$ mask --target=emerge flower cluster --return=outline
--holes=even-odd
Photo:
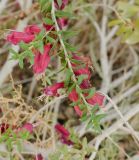
[[[93,116],[90,113],[92,108],[97,105],[99,106],[103,106],[105,98],[103,95],[98,92],[94,91],[92,91],[92,86],[90,82],[91,78],[90,63],[89,57],[81,56],[77,53],[69,53],[69,58],[71,61],[71,67],[73,67],[69,69],[67,65],[66,66],[65,70],[71,71],[69,70],[73,69],[69,77],[69,84],[65,81],[57,82],[49,86],[45,87],[43,91],[46,96],[53,97],[58,96],[60,95],[59,90],[62,89],[66,92],[69,99],[72,103],[72,105],[77,115],[81,118],[85,115],[88,116]],[[52,31],[56,31],[55,25],[51,24],[43,23],[43,25],[42,26],[32,25],[25,27],[24,31],[22,32],[16,31],[12,31],[7,37],[7,41],[15,45],[17,45],[24,41],[25,44],[29,44],[35,41],[36,41],[36,37],[40,34],[42,30],[45,30],[45,34]],[[42,40],[43,44],[43,51],[41,51],[33,46],[30,48],[33,53],[33,70],[34,74],[40,74],[44,73],[51,62],[51,56],[50,52],[54,46],[52,43],[48,42]],[[59,137],[62,143],[69,145],[73,145],[75,143],[70,140],[70,133],[63,125],[59,124],[58,123],[55,127],[55,128],[59,135]],[[67,26],[68,21],[66,17],[59,18],[57,17],[56,19],[60,29],[62,30],[65,26]],[[55,9],[58,10],[63,10],[68,3],[68,0],[62,0],[62,2],[60,6],[57,0],[54,0],[55,4]],[[22,127],[32,133],[33,129],[32,125],[28,123]],[[7,129],[6,125],[4,130],[3,125],[1,127],[1,132],[5,132],[3,131]],[[77,81],[77,85],[73,79],[73,74]],[[42,155],[38,155],[37,159],[42,159]],[[58,41],[58,45],[60,44]],[[90,107],[88,110],[88,106]]]

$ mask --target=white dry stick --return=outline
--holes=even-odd
[[[96,142],[94,147],[95,147],[96,152],[93,152],[89,159],[90,160],[94,160],[94,158],[95,158],[100,145],[102,141],[113,133],[115,132],[120,128],[121,128],[122,125],[123,127],[124,121],[121,119],[120,119],[111,126],[102,132],[102,134],[97,137],[90,142],[89,144],[92,146],[94,143],[95,142]],[[131,110],[130,109],[126,115],[124,115],[124,117],[125,121],[127,122],[129,120],[138,113],[139,113],[139,105],[135,105],[137,106],[133,106]]]
[[[95,28],[97,32],[97,33],[99,36],[100,37],[101,36],[101,32],[100,28],[98,24],[92,17],[93,16],[89,16],[91,15],[86,12],[85,14],[90,20],[92,24]],[[81,14],[84,15],[84,14],[85,13]]]
[[[37,80],[35,79],[35,75],[32,79],[32,80],[29,91],[27,99],[27,103],[29,103],[31,100],[33,93],[34,90],[37,83]]]
[[[126,125],[130,130],[132,134],[138,141],[139,143],[139,136],[138,135],[132,127],[125,119],[121,112],[118,108],[118,107],[112,99],[107,95],[103,93],[102,94],[106,97],[107,101],[108,99],[109,101],[112,105],[116,111],[119,115]]]
[[[117,96],[113,98],[113,102],[117,104],[118,103],[126,98],[130,96],[134,93],[139,90],[139,83],[138,83],[132,87],[119,96]],[[106,106],[106,111],[110,109],[111,107],[112,109],[112,104],[110,103],[109,102]]]
[[[97,139],[94,147],[95,148],[95,152],[93,149],[93,152],[90,157],[89,160],[94,160],[96,156],[97,152],[102,141],[102,139]]]
[[[18,63],[18,61],[16,60],[10,60],[12,55],[12,53],[9,53],[7,60],[4,65],[0,71],[0,88],[6,79],[7,79],[8,75],[12,73],[13,69]],[[23,29],[27,24],[29,19],[28,18],[28,17],[24,19],[19,21],[17,26],[16,30],[20,31],[24,30]],[[19,51],[19,46],[15,46],[13,44],[11,48],[17,52]],[[29,6],[27,7],[28,9],[32,6],[31,5],[32,0],[28,0],[26,4],[26,6]]]
[[[105,7],[107,6],[105,1],[104,0],[103,8],[104,6],[104,11],[102,19],[102,25],[101,30],[97,22],[92,19],[92,17],[87,13],[86,12],[86,16],[90,19],[96,30],[100,38],[100,56],[101,66],[103,78],[102,87],[103,88],[102,91],[106,93],[108,92],[109,85],[110,83],[110,81],[111,77],[110,79],[109,68],[110,70],[109,66],[107,52],[107,43],[114,34],[114,33],[116,30],[116,28],[115,28],[112,30],[110,32],[107,36],[106,34],[107,18],[105,11],[106,11]]]
[[[135,70],[133,69],[131,69],[131,70],[124,74],[118,78],[116,79],[110,84],[109,89],[112,89],[117,87],[122,83],[127,80],[135,74]]]
[[[102,26],[100,40],[100,59],[101,65],[103,76],[102,87],[102,91],[106,93],[108,92],[108,90],[110,82],[110,71],[107,52],[107,38],[106,31],[107,23],[107,19],[108,19],[106,15],[106,10],[104,7],[102,21]],[[104,3],[105,5],[105,0]]]
[[[112,38],[115,34],[118,28],[118,26],[116,26],[112,28],[108,34],[106,38],[106,42],[108,43]]]

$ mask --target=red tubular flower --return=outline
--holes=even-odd
[[[3,123],[0,125],[0,131],[2,135],[9,127],[9,124]]]
[[[62,142],[63,143],[68,145],[72,145],[74,143],[70,140],[69,139],[70,133],[69,132],[65,127],[59,124],[56,124],[55,127],[56,131],[60,134],[60,138]]]
[[[61,134],[63,135],[61,136],[68,137],[69,137],[70,134],[68,130],[63,126],[59,124],[56,124],[55,127],[56,131]]]
[[[87,89],[91,86],[89,81],[91,77],[91,73],[88,67],[86,66],[85,68],[77,69],[79,70],[74,70],[74,73],[76,76],[85,75],[87,76],[82,82],[80,85],[81,88],[83,89]]]
[[[82,81],[81,86],[80,84],[81,89],[89,89],[91,86],[90,81],[87,79],[86,79]]]
[[[37,154],[37,157],[36,155],[35,160],[43,160],[43,156],[41,154]]]
[[[27,123],[23,125],[22,129],[24,129],[30,133],[30,135],[33,131],[33,125],[31,123]]]
[[[58,83],[57,83],[51,86],[49,86],[44,89],[44,93],[47,95],[52,96],[58,96],[58,89],[60,89],[64,87],[64,82],[60,82]]]
[[[68,3],[69,0],[62,0],[62,2],[61,6],[59,6],[57,0],[54,0],[55,4],[55,7],[60,10],[63,10]]]
[[[34,73],[39,74],[39,73],[43,73],[47,67],[50,61],[49,50],[50,52],[51,46],[52,45],[48,44],[44,46],[44,53],[42,54],[38,51],[39,52],[35,53],[34,63],[33,68]]]
[[[28,34],[23,32],[19,32],[13,31],[12,33],[7,36],[7,41],[11,42],[12,44],[16,45],[22,41],[26,43],[28,43],[34,40],[35,38],[35,36],[31,34]]]
[[[87,79],[90,79],[91,77],[91,73],[88,67],[86,66],[85,68],[81,68],[77,70],[74,70],[74,74],[77,76],[82,75],[87,75],[88,76]]]
[[[93,97],[89,99],[87,99],[87,102],[92,105],[94,105],[98,104],[99,106],[103,106],[104,101],[105,97],[105,96],[99,93],[95,93],[95,95],[93,95]]]
[[[52,25],[50,25],[43,23],[43,26],[47,32],[48,31],[54,30],[54,26]]]
[[[79,106],[74,106],[74,110],[76,111],[77,115],[79,115],[81,118],[83,113],[81,110]]]
[[[78,97],[79,98],[77,93],[75,89],[73,89],[68,96],[69,99],[74,102],[78,101]]]
[[[36,25],[32,25],[28,26],[24,29],[25,33],[30,34],[37,34],[42,30]]]
[[[64,18],[61,18],[57,19],[57,21],[59,26],[61,30],[62,29],[66,26],[67,26],[68,22],[68,20]]]

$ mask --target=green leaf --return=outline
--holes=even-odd
[[[127,44],[133,44],[131,45],[138,43],[139,41],[139,31],[136,31],[134,32],[129,36],[128,37],[125,41]]]
[[[80,32],[76,31],[66,31],[62,30],[61,32],[63,36],[64,40],[65,40],[74,36],[78,34]]]
[[[0,143],[4,142],[7,138],[8,140],[8,136],[5,134],[3,134],[0,138]]]
[[[13,143],[12,138],[10,138],[5,142],[9,151],[13,150],[12,149],[12,141]]]
[[[44,50],[44,46],[43,41],[39,41],[38,44],[38,48],[41,54],[42,53],[43,55]]]
[[[83,62],[81,60],[71,59],[71,63],[72,62],[76,64],[82,64]]]
[[[87,120],[88,119],[87,114],[83,114],[81,118],[82,123],[83,122]]]
[[[42,30],[38,35],[37,33],[35,40],[38,40],[36,41],[41,40],[43,39],[45,34],[45,30]],[[35,47],[34,45],[37,45],[37,42],[34,42],[33,45]]]
[[[54,23],[52,20],[52,19],[45,17],[47,18],[43,18],[44,23],[48,24],[49,25],[53,25]]]
[[[93,108],[91,110],[92,115],[94,115],[95,112],[99,109],[99,105],[97,105],[93,106]]]
[[[65,72],[66,75],[64,83],[64,84],[66,88],[69,84],[71,79],[72,73],[70,70],[71,69],[66,69],[66,74]]]
[[[28,52],[29,61],[32,66],[34,63],[34,55],[31,50],[26,51]]]
[[[29,46],[27,46],[29,45],[23,42],[20,42],[19,45],[22,49],[27,50]]]
[[[72,46],[69,44],[65,42],[64,43],[67,49],[68,50],[72,52],[74,52],[78,49],[77,48]]]
[[[76,86],[76,92],[80,95],[82,92],[81,88],[77,85]]]
[[[70,103],[70,106],[74,106],[73,107],[78,105],[79,102],[77,101],[75,102]]]
[[[9,50],[12,55],[11,59],[9,60],[15,59],[16,61],[19,57],[19,54],[11,48]]]
[[[89,76],[84,74],[82,75],[81,75],[77,77],[78,79],[77,83],[78,83],[79,86],[83,81],[84,80]]]
[[[82,110],[86,108],[86,105],[84,104],[79,104],[80,109]]]
[[[48,85],[52,85],[51,81],[46,75],[45,79],[48,84]]]
[[[95,118],[96,121],[100,122],[100,120],[104,118],[106,115],[107,114],[98,114],[100,115],[96,115]]]
[[[123,24],[124,25],[121,25],[116,33],[118,36],[126,33],[131,33],[132,29],[130,26],[127,26]]]
[[[20,135],[22,140],[27,140],[29,138],[30,134],[28,131],[24,131],[23,133],[22,131]]]
[[[127,2],[120,1],[117,3],[117,7],[119,11],[121,11],[122,16],[125,18],[129,18],[135,15],[139,10],[139,6],[135,5],[133,5]]]
[[[46,13],[46,12],[50,12],[51,10],[51,0],[39,0],[39,3],[41,8],[41,12]]]
[[[71,12],[60,11],[62,10],[57,10],[56,13],[56,17],[60,18],[65,17],[69,18],[73,18],[73,14],[69,13]]]
[[[21,57],[19,60],[19,65],[22,70],[24,65],[23,63],[23,59]]]
[[[108,23],[108,26],[111,27],[117,25],[122,24],[122,21],[118,19],[114,20],[113,20]]]
[[[15,140],[17,137],[17,133],[13,132],[12,131],[12,135]]]
[[[90,120],[87,125],[86,127],[87,129],[92,128],[93,125],[92,120]]]
[[[93,98],[91,97],[95,94],[96,90],[95,88],[91,88],[90,90],[89,88],[89,93],[87,97],[85,98],[88,99]]]
[[[55,41],[56,40],[51,37],[47,35],[46,37],[47,39],[50,43],[54,43]]]
[[[73,89],[74,87],[75,89],[76,84],[74,82],[68,89],[68,95]]]

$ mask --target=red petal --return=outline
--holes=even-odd
[[[36,53],[34,58],[34,62],[33,69],[34,73],[39,74],[39,73],[43,73],[47,67],[50,61],[49,50],[50,52],[51,46],[52,45],[48,44],[46,45],[45,45],[44,49],[44,53],[42,54],[39,52]]]
[[[24,29],[25,33],[30,34],[37,34],[42,30],[36,25],[32,25],[28,26]]]
[[[58,93],[58,89],[60,89],[64,87],[64,82],[60,82],[58,83],[57,83],[51,86],[49,86],[44,89],[44,93],[47,95],[51,96],[55,96],[58,95],[57,91]]]
[[[69,0],[63,0],[63,2],[61,6],[61,9],[64,9],[66,5],[67,5]]]
[[[61,142],[68,145],[72,145],[73,143],[69,138],[70,134],[68,130],[63,126],[59,124],[56,124],[55,127],[56,130],[60,135]]]
[[[78,99],[78,95],[75,89],[74,88],[68,96],[71,101],[76,102]]]
[[[63,5],[59,6],[57,0],[54,0],[55,4],[55,7],[58,9],[63,10],[68,3],[69,0],[62,0],[62,4]]]
[[[97,105],[102,106],[104,102],[105,96],[99,93],[95,93],[95,95],[93,95],[93,97],[89,99],[87,99],[87,102],[93,105],[99,104]]]
[[[82,81],[81,86],[80,84],[81,89],[89,89],[91,86],[90,81],[87,79],[86,79]]]
[[[54,26],[53,25],[49,25],[44,23],[43,26],[47,32],[48,31],[54,30]]]
[[[84,67],[86,68],[81,68],[77,70],[74,70],[74,72],[76,76],[83,75],[88,75],[88,78],[86,79],[90,79],[91,77],[91,73],[88,67]]]
[[[67,19],[63,18],[59,18],[57,21],[60,28],[61,30],[63,28],[67,25],[68,21]]]
[[[63,144],[72,145],[73,145],[73,142],[67,138],[63,137],[61,137],[61,141]]]
[[[35,159],[36,160],[43,160],[43,156],[40,154],[38,154]]]
[[[0,130],[1,134],[5,132],[9,127],[9,124],[3,123],[0,125]]]
[[[31,123],[27,123],[23,125],[22,129],[26,129],[28,132],[32,133],[33,131],[33,125]]]
[[[77,114],[81,117],[83,113],[80,108],[79,106],[74,106],[74,108]]]
[[[68,130],[63,126],[59,124],[56,124],[55,127],[56,131],[62,135],[62,137],[69,137],[70,134]]]
[[[26,33],[22,32],[13,32],[7,36],[7,41],[11,42],[11,43],[16,45],[17,44],[22,41],[26,43],[28,43],[34,40],[35,36],[34,35],[30,35]]]

